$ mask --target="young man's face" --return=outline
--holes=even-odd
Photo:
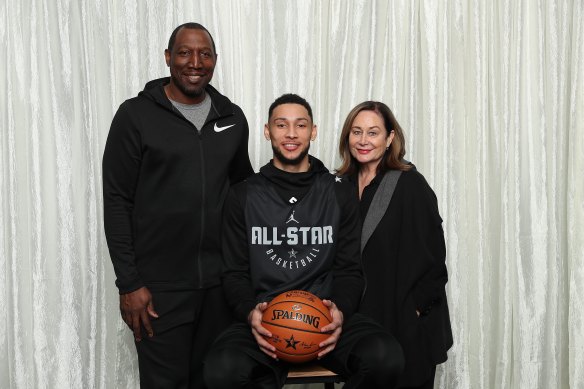
[[[317,131],[316,127],[312,122],[306,108],[300,104],[288,103],[275,107],[269,120],[264,129],[265,138],[271,141],[274,157],[274,165],[279,169],[292,172],[298,172],[307,171],[309,167],[308,156],[310,141],[315,139]]]
[[[196,104],[201,102],[205,96],[205,88],[212,78],[216,61],[216,54],[213,49],[212,41],[206,30],[183,28],[178,31],[174,45],[171,52],[165,50],[165,56],[166,62],[170,69],[171,82],[169,86],[170,92],[170,98],[181,103],[188,104]]]

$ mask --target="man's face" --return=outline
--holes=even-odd
[[[308,113],[305,107],[299,104],[291,104],[281,104],[274,109],[268,123],[265,125],[264,132],[265,137],[271,141],[274,157],[274,165],[278,168],[282,170],[293,172],[308,171],[308,153],[310,145],[310,141],[315,139],[317,131],[316,127],[312,122]]]
[[[177,33],[175,42],[171,53],[167,49],[165,52],[166,63],[170,68],[171,81],[169,85],[169,97],[174,100],[186,104],[196,104],[201,102],[205,96],[205,88],[212,79],[217,57],[214,51],[210,37],[206,30],[183,28]]]

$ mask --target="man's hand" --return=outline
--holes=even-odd
[[[268,304],[267,302],[263,302],[256,305],[256,307],[249,313],[248,318],[249,325],[258,345],[263,352],[274,359],[278,359],[275,353],[275,347],[268,342],[264,337],[271,337],[272,335],[268,330],[264,328],[261,324],[263,313],[266,309]]]
[[[343,314],[331,300],[323,300],[324,305],[328,307],[333,321],[329,324],[321,328],[321,332],[331,332],[331,336],[319,344],[319,347],[323,350],[319,352],[317,358],[320,359],[330,352],[334,349],[342,331],[343,318]]]
[[[134,333],[135,341],[137,342],[141,341],[141,323],[146,330],[149,337],[154,336],[149,317],[158,318],[158,314],[155,312],[152,300],[152,295],[146,287],[143,287],[135,291],[125,294],[120,294],[120,305],[121,315],[124,321]]]

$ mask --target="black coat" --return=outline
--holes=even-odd
[[[447,359],[447,352],[453,342],[445,290],[445,286],[448,277],[445,261],[446,252],[441,219],[438,209],[436,196],[421,174],[412,169],[401,174],[389,206],[363,249],[362,256],[367,285],[359,311],[367,314],[389,329],[402,346],[406,363],[404,372],[399,381],[400,386],[413,386],[421,384],[429,378],[433,367]],[[361,202],[362,221],[364,220],[383,175],[379,174],[363,191]],[[419,318],[416,313],[416,309],[421,313]]]

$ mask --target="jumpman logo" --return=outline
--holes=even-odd
[[[286,222],[287,225],[288,223],[293,221],[297,223],[299,223],[294,217],[295,210],[294,210]]]

